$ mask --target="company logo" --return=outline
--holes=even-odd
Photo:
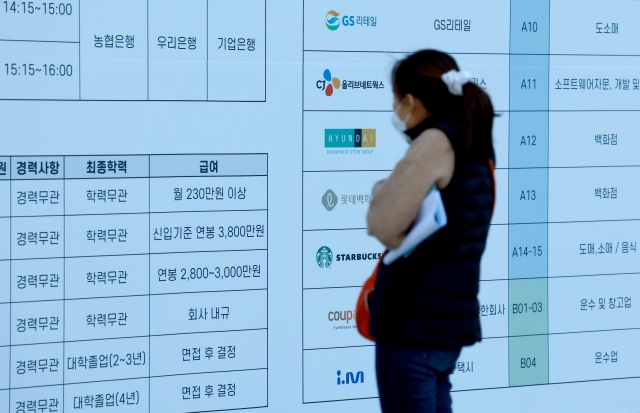
[[[354,374],[353,372],[346,372],[344,380],[342,376],[340,369],[337,372],[337,385],[356,384],[360,383],[360,384],[364,383],[364,372],[360,371]]]
[[[334,31],[338,29],[340,25],[339,13],[333,10],[331,10],[326,14],[325,19],[325,23],[328,29],[332,31]]]
[[[329,69],[325,69],[323,73],[323,79],[316,82],[316,87],[321,90],[324,91],[326,96],[331,96],[335,89],[340,89],[341,86],[340,79],[333,77]]]
[[[316,256],[316,261],[317,265],[321,268],[329,268],[333,261],[333,252],[329,247],[323,246],[318,249]]]
[[[324,142],[325,148],[372,148],[376,147],[376,129],[325,129]]]
[[[333,190],[329,189],[325,193],[322,197],[321,201],[323,206],[324,206],[327,211],[332,211],[338,203],[338,197]]]
[[[340,322],[344,321],[345,326],[339,326],[333,328],[335,329],[348,329],[355,328],[355,325],[349,325],[353,320],[355,323],[356,314],[355,310],[348,310],[344,311],[328,311],[328,320],[331,322]]]
[[[356,26],[365,27],[377,27],[377,16],[368,16],[344,15],[340,18],[340,13],[334,10],[330,10],[325,16],[325,24],[329,30],[334,31],[338,29],[341,25],[347,27],[352,27]]]

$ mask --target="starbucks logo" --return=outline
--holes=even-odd
[[[321,268],[329,268],[332,263],[333,259],[333,253],[329,247],[324,246],[319,248],[316,254],[316,259],[317,265]]]
[[[325,193],[322,198],[322,203],[326,210],[331,211],[334,209],[337,204],[338,200],[337,196],[333,190],[329,189]]]

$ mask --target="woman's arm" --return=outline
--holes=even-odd
[[[396,166],[389,178],[376,184],[367,216],[368,233],[374,236],[388,248],[393,249],[399,246],[416,216],[423,200],[435,183],[439,189],[444,189],[452,178],[455,164],[455,154],[450,142],[446,135],[438,129],[428,129],[413,141],[406,155]]]

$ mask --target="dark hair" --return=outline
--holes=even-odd
[[[420,100],[425,107],[437,120],[453,122],[457,135],[464,138],[459,144],[466,160],[483,161],[493,158],[492,129],[494,112],[490,99],[486,93],[474,83],[470,82],[464,85],[462,97],[451,94],[440,76],[453,69],[459,70],[457,63],[450,55],[436,50],[421,50],[397,62],[393,70],[392,79],[395,93],[402,98],[408,93]]]

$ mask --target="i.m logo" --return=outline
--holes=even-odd
[[[341,376],[341,372],[339,369],[337,372],[337,385],[356,384],[360,383],[364,383],[364,372],[360,371],[355,374],[355,376],[353,372],[347,372],[344,379]]]
[[[361,148],[359,147],[371,148],[376,147],[376,129],[325,129],[325,148]]]

